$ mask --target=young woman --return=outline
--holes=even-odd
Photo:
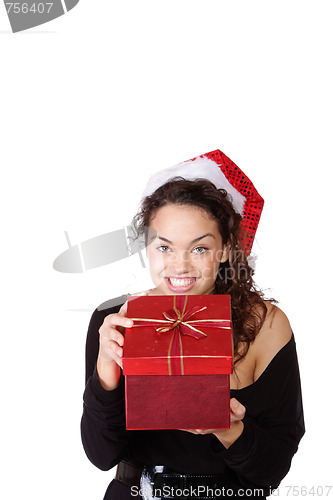
[[[120,307],[95,309],[88,328],[86,360],[86,385],[82,423],[82,439],[87,456],[99,469],[108,470],[120,463],[116,479],[111,482],[104,498],[122,500],[140,497],[144,478],[163,486],[164,498],[264,498],[276,487],[287,473],[304,431],[301,393],[295,341],[288,319],[283,312],[270,301],[264,301],[260,292],[256,290],[252,277],[253,272],[242,249],[240,227],[242,217],[235,209],[229,195],[206,179],[188,180],[178,177],[165,183],[144,199],[140,212],[133,220],[139,234],[145,231],[150,271],[155,287],[143,293],[148,295],[163,294],[231,294],[234,340],[234,371],[230,377],[231,395],[230,405],[231,419],[230,429],[201,429],[142,431],[125,431],[124,382],[122,374],[123,328],[133,326],[133,321],[126,317],[126,302]],[[146,489],[143,495],[147,498],[154,498]]]

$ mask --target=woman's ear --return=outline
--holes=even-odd
[[[228,260],[229,256],[230,247],[230,243],[228,241],[228,243],[224,245],[223,249],[222,249],[220,262],[223,263],[224,263]]]

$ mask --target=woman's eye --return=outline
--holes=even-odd
[[[164,253],[170,251],[170,248],[169,247],[165,245],[162,245],[158,247],[158,250]]]
[[[192,251],[195,253],[199,254],[203,253],[208,249],[205,247],[197,247]]]

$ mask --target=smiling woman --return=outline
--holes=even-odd
[[[231,299],[234,342],[234,370],[231,376],[230,429],[196,429],[127,431],[125,423],[124,378],[122,374],[123,328],[133,327],[133,320],[126,317],[127,305],[94,311],[89,325],[86,355],[86,384],[82,422],[82,441],[89,459],[99,468],[107,470],[119,463],[116,479],[112,481],[105,495],[105,500],[139,498],[190,498],[188,491],[196,498],[266,498],[287,473],[304,431],[301,391],[295,342],[288,320],[282,311],[264,298],[253,282],[253,272],[247,260],[260,215],[253,196],[256,192],[249,180],[229,159],[219,152],[224,164],[230,166],[229,179],[238,171],[242,192],[250,196],[246,201],[234,193],[235,188],[219,176],[208,159],[206,172],[191,178],[168,175],[165,183],[160,178],[152,191],[144,196],[139,213],[132,219],[138,235],[145,235],[149,265],[154,287],[142,293],[146,295],[191,295],[228,294]],[[158,489],[159,495],[154,497],[153,488]]]

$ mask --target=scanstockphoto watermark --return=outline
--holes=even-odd
[[[147,249],[147,242],[144,234],[136,235],[133,226],[128,226],[97,236],[73,245],[68,234],[65,230],[65,232],[68,248],[55,258],[53,264],[53,268],[57,271],[65,273],[83,273],[89,270],[117,262],[135,255],[139,255],[141,266],[145,269],[145,264],[143,254]],[[239,249],[229,252],[228,260],[233,264],[228,266],[222,266],[218,271],[219,277],[225,280],[234,279],[238,277],[246,278],[252,276],[253,272],[252,266],[247,267],[243,264],[246,260],[243,250]],[[160,253],[161,260],[167,257],[169,265],[175,260],[181,260],[185,263],[190,260],[194,261],[202,258],[201,254],[192,252],[188,250],[181,251]],[[224,254],[224,250],[219,250],[208,255],[210,260],[220,261]],[[157,234],[150,238],[150,245],[154,245],[157,240]],[[207,266],[207,273],[211,273],[211,267]],[[158,245],[162,247],[166,247],[166,245]],[[202,273],[206,273],[203,268]],[[197,245],[195,249],[201,245]]]
[[[131,486],[131,493],[132,497],[153,498],[158,499],[163,497],[172,499],[183,498],[187,498],[191,499],[200,498],[211,499],[240,497],[244,498],[249,497],[255,497],[259,498],[269,494],[272,497],[310,497],[314,498],[321,497],[333,497],[332,485],[288,485],[280,486],[275,489],[269,488],[269,491],[260,488],[250,489],[240,488],[235,490],[227,487],[213,488],[204,485],[200,485],[195,487],[179,488],[168,486],[161,488],[154,488],[152,496],[152,488],[147,489],[136,486]]]
[[[306,497],[310,498],[327,497],[333,498],[333,492],[332,485],[316,485],[311,484],[307,485],[286,485],[280,486],[276,489],[270,491],[271,497],[283,497],[281,498],[290,497]]]
[[[79,2],[79,0],[57,0],[47,1],[41,0],[37,1],[29,0],[17,1],[11,2],[4,0],[6,10],[13,33],[19,32],[24,30],[44,24],[65,14],[74,8]]]
[[[136,486],[131,486],[131,497],[138,497],[158,499],[160,498],[181,499],[186,498],[190,499],[201,498],[214,500],[220,498],[254,497],[258,497],[259,498],[264,496],[264,490],[260,488],[248,489],[240,488],[236,490],[226,487],[210,487],[205,485],[191,486],[183,488],[165,485],[161,488],[153,488],[153,496],[147,496],[147,491]]]

